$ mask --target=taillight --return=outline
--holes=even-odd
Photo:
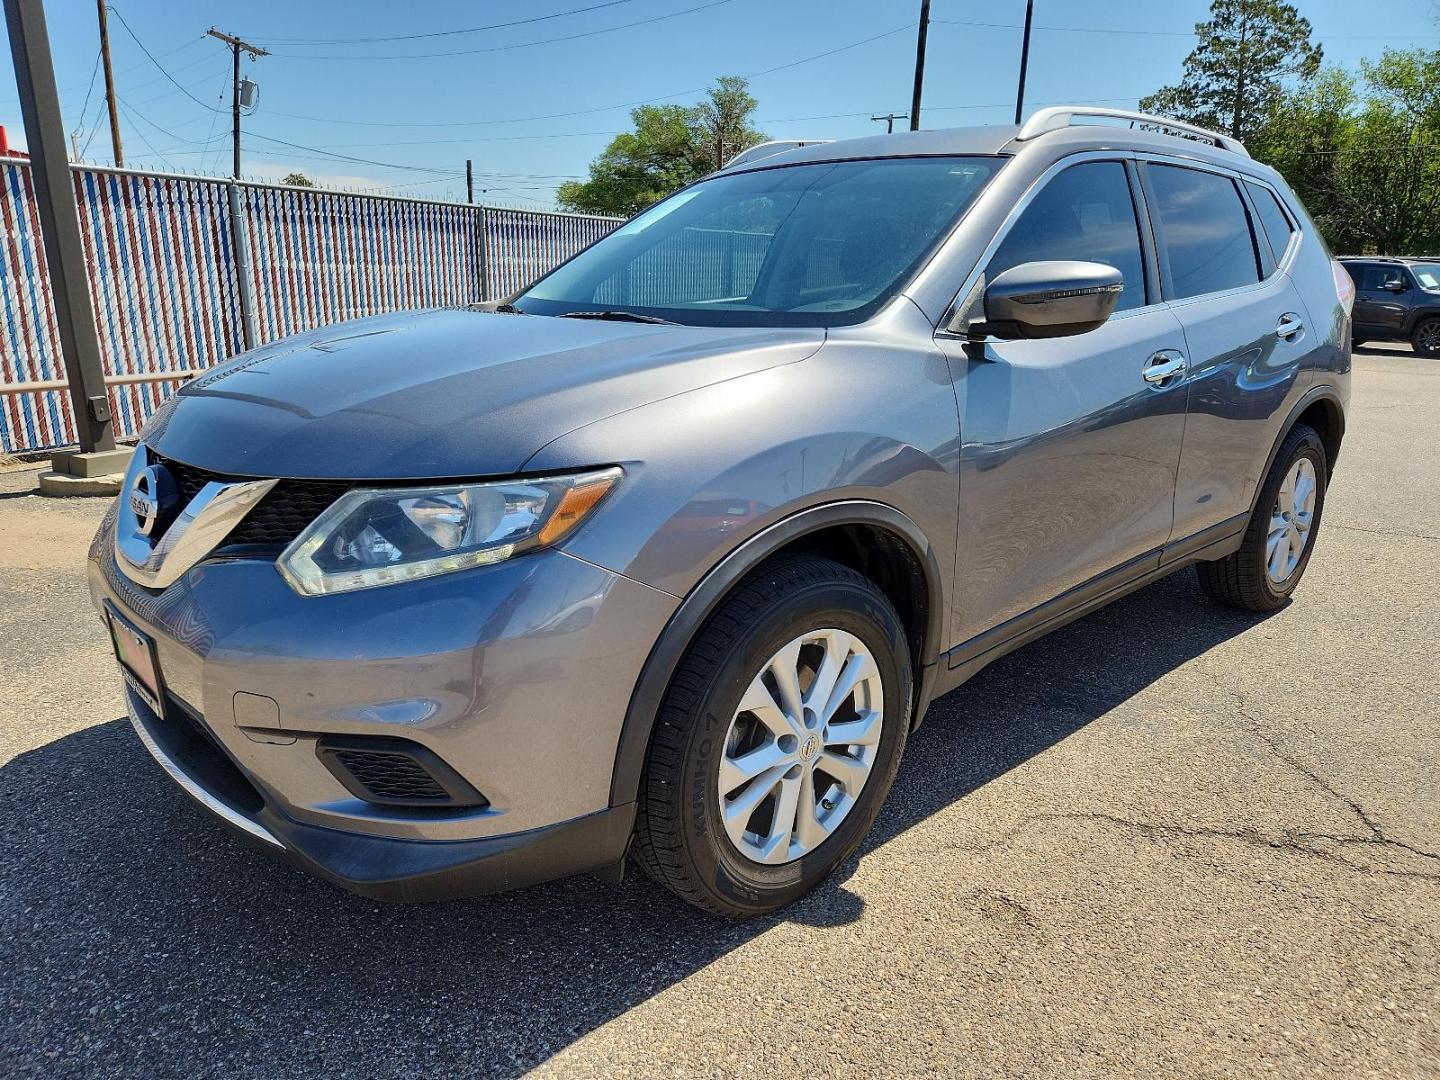
[[[1337,260],[1332,259],[1331,263],[1333,276],[1338,298],[1348,314],[1352,309],[1356,294],[1355,284],[1345,267]]]

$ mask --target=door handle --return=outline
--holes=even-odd
[[[1303,320],[1297,315],[1293,313],[1288,313],[1282,316],[1274,331],[1275,335],[1282,340],[1290,341],[1303,330],[1304,326]]]
[[[1188,363],[1183,354],[1171,351],[1162,351],[1153,355],[1142,372],[1142,378],[1154,388],[1162,389],[1181,378],[1188,369]]]

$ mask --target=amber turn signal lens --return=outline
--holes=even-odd
[[[584,519],[610,490],[619,477],[605,476],[593,481],[572,487],[566,492],[554,513],[543,527],[538,537],[539,545],[546,546],[556,543]]]

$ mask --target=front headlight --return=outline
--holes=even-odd
[[[524,551],[558,542],[593,510],[623,474],[617,467],[589,473],[532,479],[405,488],[364,488],[348,491],[313,521],[284,551],[276,565],[296,592],[309,596],[349,591],[404,581],[500,562]]]

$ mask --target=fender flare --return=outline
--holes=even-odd
[[[674,672],[695,636],[732,587],[772,555],[799,537],[839,525],[871,525],[900,537],[918,561],[925,575],[927,594],[927,629],[921,668],[932,670],[941,636],[943,605],[941,574],[930,542],[912,519],[890,505],[866,500],[854,500],[824,504],[797,512],[755,534],[725,556],[692,588],[672,615],[649,654],[632,693],[617,746],[611,788],[610,806],[626,805],[638,800],[640,780],[656,716]],[[917,690],[925,681],[922,671],[915,672]]]
[[[1338,447],[1343,438],[1345,430],[1345,412],[1344,403],[1337,388],[1328,383],[1314,386],[1297,401],[1280,427],[1279,432],[1267,456],[1264,467],[1260,473],[1260,481],[1251,499],[1250,510],[1252,516],[1261,491],[1282,445],[1303,412],[1318,401],[1325,400],[1333,404],[1339,419],[1336,460],[1338,460]],[[1334,460],[1329,463],[1333,470]]]

